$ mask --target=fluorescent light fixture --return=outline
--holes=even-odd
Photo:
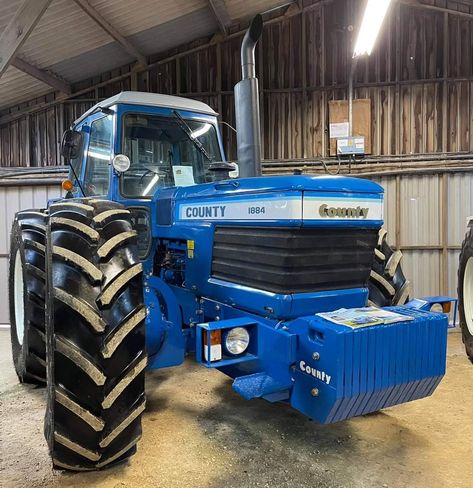
[[[210,130],[211,126],[211,124],[205,123],[202,127],[192,132],[191,135],[192,138],[195,139],[206,133]]]
[[[353,55],[354,58],[365,54],[370,55],[372,51],[387,12],[392,0],[367,0],[366,7],[356,43]]]

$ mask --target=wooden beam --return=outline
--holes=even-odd
[[[0,77],[2,76],[12,61],[19,49],[21,48],[40,19],[52,0],[25,0],[20,7],[14,16],[0,35]]]
[[[135,59],[144,67],[148,64],[145,56],[141,53],[138,50],[134,45],[118,32],[118,30],[114,27],[100,14],[89,4],[87,0],[74,0],[75,3],[93,20],[116,41]]]
[[[64,101],[63,98],[47,102],[45,101],[37,103],[24,109],[19,109],[19,104],[14,106],[18,109],[14,112],[4,113],[0,107],[0,125],[5,124],[29,114],[54,106]],[[195,47],[191,47],[180,52],[160,59],[142,68],[138,68],[138,71],[148,71],[163,65],[174,60],[178,63],[178,59],[206,49],[213,44],[208,41]],[[121,81],[131,76],[131,72],[127,72],[79,90],[68,96],[68,98],[81,96],[87,94],[95,89]],[[320,8],[320,6],[333,3],[335,0],[319,0],[319,2],[306,6],[303,10],[307,12]],[[327,98],[326,92],[334,88],[331,86],[325,86],[322,82],[323,87],[307,87],[307,89],[313,91],[317,89],[321,89],[323,101]],[[284,14],[263,22],[265,26],[276,24],[287,17]],[[246,28],[228,34],[225,40],[232,39],[243,36],[246,32]],[[393,84],[392,82],[375,84],[367,83],[358,86],[370,87],[371,86],[389,86]],[[223,91],[222,94],[229,95],[233,95],[233,90],[227,92]],[[433,80],[420,80],[420,83],[431,83]],[[300,11],[291,13],[291,16],[300,15]],[[325,50],[322,48],[322,56],[325,60]],[[470,78],[461,78],[461,81],[470,81]],[[325,110],[326,101],[322,105],[322,110]],[[335,87],[343,89],[344,85]],[[324,69],[322,69],[322,77],[324,74]],[[89,100],[94,103],[97,100]],[[224,42],[223,39],[217,42]],[[321,118],[325,120],[325,115]],[[322,22],[322,27],[324,26],[324,22]],[[264,90],[260,90],[262,94]]]
[[[459,16],[472,20],[473,18],[473,13],[463,12],[449,8],[436,6],[427,4],[420,3],[416,1],[410,0],[400,0],[402,4],[413,7],[418,8],[435,11],[443,13],[447,13],[452,15]]]
[[[221,31],[224,36],[228,35],[227,34],[227,26],[231,23],[231,19],[229,15],[228,10],[223,0],[208,0],[209,7],[218,23]]]
[[[28,63],[22,59],[16,57],[12,60],[11,65],[23,72],[33,77],[50,86],[56,90],[65,94],[70,95],[71,93],[71,89],[70,85],[56,75],[52,73],[48,72]]]

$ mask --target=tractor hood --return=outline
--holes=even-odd
[[[326,176],[273,176],[221,181],[207,184],[161,190],[154,196],[158,203],[158,225],[170,225],[174,223],[195,223],[204,221],[246,224],[268,224],[281,226],[308,225],[381,226],[383,217],[383,188],[375,183],[367,180],[348,177]]]

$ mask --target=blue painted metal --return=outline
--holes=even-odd
[[[257,336],[255,332],[256,322],[247,317],[242,317],[214,322],[201,323],[197,324],[196,343],[196,361],[203,364],[209,368],[218,368],[235,365],[244,362],[253,361],[257,359],[257,355],[253,354],[257,351],[257,343],[256,345]],[[211,340],[210,336],[212,331],[230,329],[237,327],[243,327],[247,329],[250,334],[250,343],[248,349],[243,354],[236,356],[228,356],[218,361],[211,361]],[[208,336],[206,342],[208,347],[207,356],[207,361],[204,357],[204,335]]]
[[[146,318],[148,361],[148,367],[149,369],[180,365],[184,361],[185,355],[185,338],[182,329],[182,319],[178,301],[176,297],[168,285],[160,278],[153,276],[145,278],[144,289],[144,294],[145,304],[149,312]]]
[[[308,213],[306,205],[322,197],[346,206],[344,200],[360,202],[375,206],[383,203],[383,188],[370,181],[347,177],[280,176],[221,181],[187,187],[161,188],[150,198],[126,198],[120,194],[119,175],[110,169],[111,182],[107,198],[131,207],[140,206],[149,210],[152,241],[151,253],[144,261],[144,294],[147,310],[146,327],[150,369],[182,364],[186,353],[195,352],[197,362],[219,370],[234,379],[233,388],[246,399],[260,397],[272,401],[286,401],[301,412],[323,423],[334,422],[428,395],[434,390],[445,370],[446,318],[441,314],[434,314],[400,307],[394,310],[414,315],[415,321],[353,330],[321,319],[313,314],[344,308],[366,306],[368,291],[365,287],[313,293],[277,294],[213,278],[211,272],[213,236],[216,224],[269,227],[358,227],[381,228],[381,213],[372,218],[346,220],[326,219],[316,213]],[[203,333],[236,326],[246,326],[250,333],[250,348],[240,356],[224,355],[221,360],[213,362],[204,360]],[[142,106],[117,105],[114,109],[114,144],[112,156],[122,151],[122,118],[128,112],[171,116],[171,109]],[[215,126],[222,155],[223,145],[215,116],[179,110],[183,118],[204,121]],[[161,248],[172,254],[176,266],[165,269],[155,265],[155,256]],[[87,133],[90,122],[104,114],[92,114],[81,122],[81,130]],[[264,205],[270,213],[259,213],[253,209]],[[240,214],[227,209],[244,208]],[[315,352],[320,353],[320,360],[312,359]]]
[[[415,317],[412,321],[354,329],[329,322],[317,317],[304,317],[288,324],[289,330],[296,332],[300,342],[294,374],[294,386],[290,400],[291,405],[306,415],[322,423],[331,423],[430,395],[434,390],[445,373],[447,321],[441,314],[432,314],[403,307],[391,307],[393,311]],[[313,360],[314,352],[318,354],[319,360]]]
[[[289,393],[293,385],[291,381],[285,384],[279,383],[277,380],[263,372],[238,377],[234,380],[232,388],[244,398],[248,400],[255,398],[267,397],[276,393],[283,393],[283,395],[277,397],[280,399],[284,399],[289,398],[290,393]]]
[[[458,299],[454,297],[440,295],[438,296],[433,296],[425,297],[418,299],[414,299],[410,301],[406,304],[407,307],[414,308],[420,310],[430,311],[433,305],[438,304],[444,305],[445,304],[453,304],[453,313],[452,324],[449,323],[449,328],[456,328],[456,323],[458,307]]]

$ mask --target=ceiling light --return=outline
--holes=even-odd
[[[353,55],[354,58],[365,54],[370,55],[372,51],[387,12],[392,0],[367,0],[367,2],[363,18],[356,43]]]

